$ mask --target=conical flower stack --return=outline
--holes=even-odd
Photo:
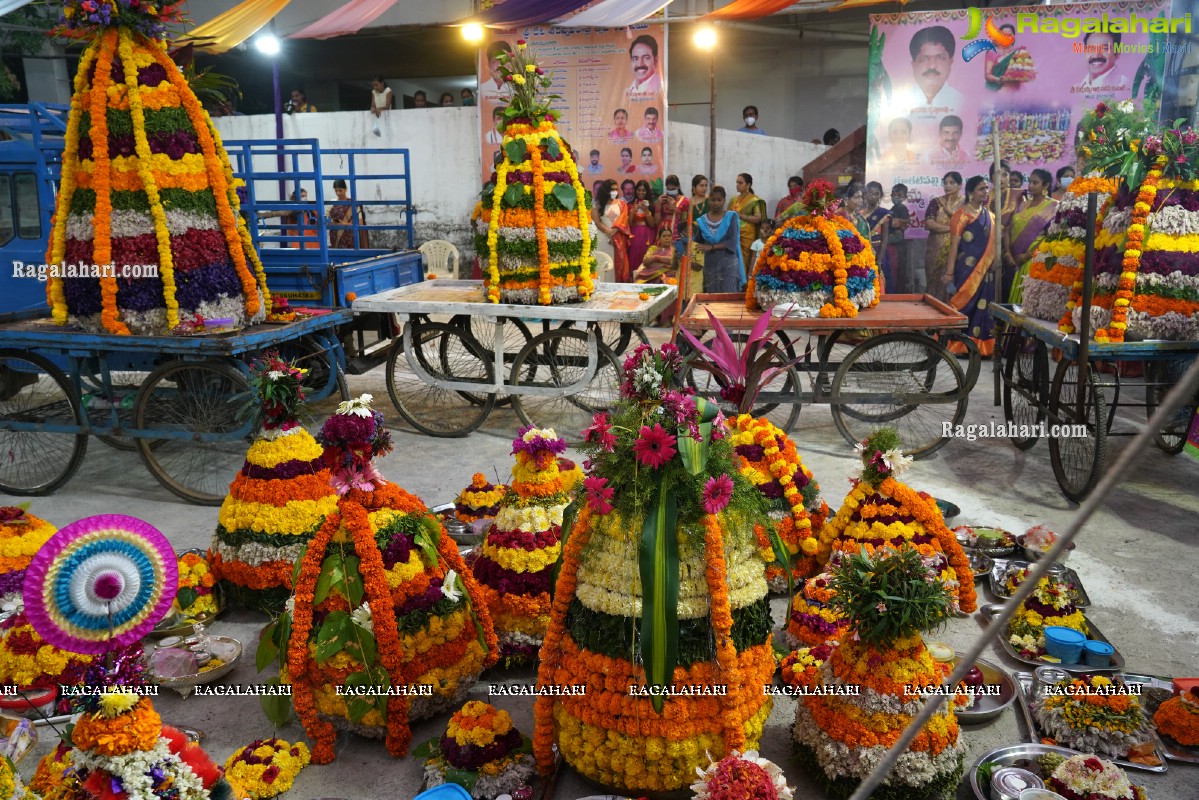
[[[551,77],[535,63],[523,40],[519,40],[515,53],[499,53],[503,77],[513,90],[512,100],[505,112],[502,148],[504,157],[484,198],[480,215],[475,219],[476,249],[483,267],[485,296],[489,302],[540,305],[585,301],[592,295],[595,266],[589,192],[582,184],[569,147],[558,133],[547,100],[541,95],[551,87]]]
[[[47,281],[48,300],[57,323],[74,321],[92,332],[162,334],[200,319],[230,319],[239,327],[264,319],[270,305],[265,276],[242,219],[229,160],[208,116],[160,41],[173,7],[102,0],[70,1],[64,10],[67,27],[94,38],[81,59],[75,79],[63,156],[61,183],[46,262],[76,266]]]
[[[208,561],[229,605],[279,613],[291,593],[294,568],[311,538],[337,506],[337,495],[331,484],[331,473],[323,461],[323,448],[297,421],[303,399],[301,384],[303,372],[272,354],[253,364],[253,380],[263,420],[262,430],[249,449],[246,460],[221,507]]]
[[[344,403],[324,425],[320,434],[341,500],[314,536],[299,564],[294,596],[263,646],[279,651],[281,681],[292,684],[294,707],[313,745],[312,762],[329,763],[334,757],[333,747],[338,729],[386,739],[387,751],[397,757],[406,753],[411,739],[410,721],[433,716],[461,703],[484,669],[495,663],[499,649],[480,589],[442,525],[419,499],[381,477],[370,460],[391,450],[390,435],[379,414],[369,407],[369,395]],[[338,692],[339,687],[353,687],[354,693]]]
[[[52,524],[29,513],[27,503],[19,506],[0,507],[0,603],[21,603],[24,574],[37,551],[57,530]]]
[[[481,586],[501,643],[501,653],[507,666],[533,661],[549,624],[551,572],[561,553],[560,537],[564,511],[570,502],[559,469],[558,455],[566,449],[566,443],[551,429],[538,429],[530,426],[519,431],[511,451],[516,457],[512,480],[494,523],[486,535],[479,557],[472,563],[472,569]]]

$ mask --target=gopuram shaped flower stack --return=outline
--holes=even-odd
[[[324,449],[298,422],[304,398],[301,383],[304,372],[279,358],[277,354],[269,354],[252,365],[253,406],[248,407],[260,416],[261,431],[248,450],[245,462],[222,505],[208,560],[229,604],[278,614],[291,593],[294,567],[314,533],[336,509],[337,495],[331,484],[331,473],[323,460]]]
[[[936,627],[950,614],[951,594],[915,548],[906,544],[895,550],[886,548],[844,556],[830,574],[834,608],[852,630],[817,669],[799,674],[815,692],[799,697],[794,733],[797,760],[820,781],[829,797],[845,800],[875,767],[925,704],[924,689],[942,684],[948,670],[930,657],[920,633]],[[954,797],[962,772],[965,749],[951,703],[933,716],[898,760],[884,783],[870,796],[876,800],[905,800],[929,797]]]
[[[762,688],[771,682],[775,667],[764,562],[756,528],[769,528],[757,491],[741,476],[716,406],[669,388],[683,361],[676,347],[665,345],[657,352],[643,344],[626,360],[622,399],[612,415],[598,415],[585,435],[591,469],[577,519],[563,523],[564,554],[555,589],[550,627],[540,654],[538,687],[585,687],[585,692],[536,698],[534,752],[543,774],[553,766],[555,744],[565,761],[586,778],[624,794],[676,790],[688,786],[711,759],[756,749],[772,705]]]
[[[264,319],[271,303],[263,270],[241,217],[231,165],[211,121],[164,47],[165,25],[176,20],[177,5],[127,2],[123,0],[69,0],[63,9],[66,32],[92,40],[82,56],[75,79],[66,134],[56,212],[46,255],[47,263],[73,265],[78,276],[52,277],[47,284],[48,301],[56,323],[76,322],[89,331],[122,334],[163,334],[203,319],[231,319],[238,328]]]
[[[529,426],[519,431],[513,443],[512,453],[516,458],[512,480],[493,525],[487,533],[479,556],[472,564],[472,569],[481,586],[499,638],[504,663],[510,666],[534,660],[549,625],[551,574],[561,552],[560,538],[564,512],[570,501],[559,467],[559,454],[565,451],[566,443],[551,429],[539,429]]]
[[[448,534],[420,500],[380,476],[371,459],[391,450],[390,434],[365,396],[343,403],[324,424],[320,436],[340,499],[317,531],[296,566],[294,594],[286,609],[260,641],[260,663],[280,660],[280,681],[292,685],[292,703],[312,743],[312,762],[322,764],[332,762],[338,729],[384,739],[389,753],[397,757],[406,754],[411,738],[410,722],[438,714],[461,702],[482,671],[497,660],[498,644],[478,586]],[[287,719],[287,699],[263,704],[273,720]]]
[[[22,589],[25,573],[37,551],[57,530],[52,524],[29,513],[27,502],[18,506],[0,507],[0,604],[16,605],[22,603]]]
[[[571,303],[590,299],[595,272],[594,243],[590,213],[591,194],[581,182],[570,148],[557,132],[547,92],[552,84],[551,76],[538,66],[524,40],[518,40],[515,52],[498,52],[501,74],[513,93],[510,105],[504,110],[502,138],[503,159],[496,167],[495,180],[484,189],[481,212],[474,218],[476,251],[483,266],[484,291],[488,302],[539,305]]]
[[[911,489],[896,478],[913,460],[902,454],[898,436],[893,429],[883,428],[856,447],[864,465],[862,474],[835,517],[824,526],[820,539],[821,551],[830,553],[834,564],[840,556],[859,553],[872,554],[884,548],[914,547],[948,590],[952,609],[967,612],[975,611],[977,601],[972,572],[961,546],[945,525],[940,511],[931,495]],[[800,644],[815,645],[837,637],[850,621],[839,618],[830,604],[833,594],[830,584],[830,576],[826,573],[809,580],[803,591],[794,598],[787,630]]]

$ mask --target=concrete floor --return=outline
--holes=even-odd
[[[1126,657],[1128,671],[1166,676],[1199,676],[1199,605],[1195,576],[1199,561],[1199,463],[1185,456],[1171,457],[1151,449],[1082,533],[1069,564],[1078,571],[1094,602],[1089,616]],[[1076,507],[1059,494],[1044,441],[1022,453],[1005,440],[955,441],[927,460],[918,461],[906,477],[909,484],[960,505],[963,515],[953,523],[998,526],[1018,533],[1039,522],[1060,530],[1067,525]],[[34,498],[31,511],[61,526],[91,514],[119,512],[139,516],[160,528],[179,549],[208,546],[216,520],[216,509],[186,505],[155,483],[135,454],[116,452],[93,440],[82,467],[67,486],[49,498]],[[396,451],[378,464],[385,475],[433,504],[449,501],[477,470],[506,477],[511,467],[510,440],[520,423],[511,409],[497,409],[482,429],[464,440],[432,439],[409,433],[388,401],[382,368],[349,379],[352,393],[371,392],[395,429]],[[347,736],[340,740],[335,764],[303,770],[289,798],[408,799],[419,792],[422,770],[415,759],[390,760],[381,743]],[[292,741],[303,736],[297,724],[275,731],[252,699],[182,698],[172,694],[156,701],[165,721],[206,731],[209,754],[222,761],[252,739],[277,735]],[[840,506],[855,466],[851,448],[837,433],[827,407],[804,408],[794,439],[833,509]],[[762,746],[763,754],[783,766],[802,798],[823,796],[791,760],[789,727],[794,719],[794,700],[778,698]],[[1154,800],[1199,799],[1199,766],[1171,762],[1167,774],[1130,773]],[[1027,734],[1015,708],[987,727],[964,729],[969,764],[993,748],[1021,742]],[[257,683],[252,655],[263,618],[245,612],[220,619],[212,631],[242,640],[249,654],[227,681],[232,684]],[[1002,408],[993,407],[989,364],[972,395],[966,423],[1003,422]],[[934,636],[963,650],[983,629],[978,616],[952,621]],[[570,770],[564,770],[553,797],[571,800],[598,793]],[[531,702],[500,697],[523,733],[532,733]],[[533,671],[487,675],[472,697],[486,699],[489,682],[533,683]],[[444,731],[445,718],[416,726],[416,744]],[[988,658],[1013,672],[1029,668],[1009,659],[993,642]],[[1124,413],[1116,428],[1133,431],[1143,411]],[[37,758],[53,744],[54,734],[43,727]],[[784,600],[774,601],[776,622],[785,620]],[[32,757],[20,770],[29,778],[36,762]],[[995,601],[980,587],[980,603]],[[1115,440],[1112,459],[1127,441]],[[967,785],[958,797],[974,797]]]

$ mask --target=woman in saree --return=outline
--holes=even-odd
[[[368,245],[367,232],[363,226],[358,229],[356,246],[352,226],[355,215],[357,215],[359,227],[366,225],[365,211],[348,199],[347,182],[343,179],[337,179],[332,183],[337,200],[330,207],[328,212],[330,232],[329,236],[331,248],[353,249],[367,249]]]
[[[948,259],[950,238],[950,220],[961,207],[963,202],[960,192],[962,187],[962,176],[957,171],[950,171],[944,175],[942,182],[944,194],[931,200],[926,210],[924,225],[928,233],[925,261],[925,292],[938,300],[946,300],[945,290],[949,281],[951,265]]]
[[[743,237],[740,215],[736,212],[725,208],[727,196],[724,187],[717,185],[712,188],[708,198],[708,212],[696,219],[696,240],[698,248],[704,255],[703,284],[706,293],[734,293],[742,291],[746,283],[741,244]]]
[[[949,290],[949,304],[967,316],[967,334],[974,340],[982,357],[990,357],[994,349],[994,323],[987,306],[995,297],[994,276],[991,267],[999,249],[993,217],[987,206],[990,189],[987,179],[982,176],[974,176],[966,182],[966,202],[953,216],[950,223],[949,261],[954,266]],[[967,348],[959,341],[949,343],[949,351],[961,356],[967,353]]]
[[[631,237],[629,248],[629,261],[631,270],[638,268],[646,252],[657,239],[657,221],[654,211],[654,201],[649,183],[643,179],[635,184],[634,200],[630,207],[629,217]]]
[[[1006,246],[1005,252],[1003,296],[1013,303],[1020,303],[1022,299],[1022,283],[1029,270],[1029,265],[1043,233],[1055,215],[1057,203],[1048,193],[1052,187],[1052,176],[1046,169],[1033,169],[1028,182],[1028,196],[1013,217],[1011,226],[1005,231]]]
[[[740,173],[736,179],[737,196],[729,203],[729,209],[737,214],[740,220],[741,251],[742,263],[750,263],[751,255],[750,249],[754,241],[758,238],[759,226],[767,217],[767,209],[765,201],[753,194],[752,177],[749,173]]]
[[[634,282],[640,284],[655,284],[678,285],[679,281],[677,275],[676,260],[671,231],[666,228],[659,228],[657,242],[647,250],[642,262],[634,274]],[[667,327],[673,322],[674,303],[658,317],[658,325]]]
[[[629,244],[631,237],[628,208],[620,197],[617,181],[606,180],[600,192],[600,202],[592,207],[593,218],[599,231],[607,237],[609,246],[603,249],[613,257],[615,282],[628,284],[631,280],[631,271],[629,263]]]
[[[890,211],[880,205],[883,192],[883,186],[875,180],[867,183],[864,192],[864,206],[861,212],[869,229],[868,238],[874,253],[876,265],[879,272],[882,291],[886,291],[887,284],[896,285],[895,279],[885,268],[883,256],[883,247],[889,231]]]

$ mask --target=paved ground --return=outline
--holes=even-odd
[[[1170,457],[1152,449],[1086,528],[1071,559],[1095,603],[1089,615],[1126,657],[1128,671],[1169,676],[1199,675],[1199,604],[1194,582],[1199,560],[1199,464],[1185,456]],[[955,441],[931,458],[917,463],[907,478],[912,485],[958,504],[963,510],[958,522],[999,526],[1019,533],[1036,523],[1064,529],[1076,508],[1058,493],[1044,441],[1028,452],[1019,452],[1005,440]],[[32,511],[60,526],[90,514],[118,512],[137,515],[160,527],[179,548],[208,546],[216,520],[216,509],[185,505],[157,485],[134,454],[117,453],[94,441],[79,474],[53,497],[34,500]],[[405,432],[398,414],[387,405],[383,369],[349,379],[353,393],[372,392],[396,430],[396,452],[379,464],[384,474],[432,504],[448,501],[476,470],[507,477],[510,467],[509,444],[519,422],[512,410],[497,409],[484,428],[464,440],[436,440]],[[290,798],[411,798],[419,791],[421,768],[414,759],[390,760],[380,742],[343,737],[336,763],[303,771]],[[251,739],[277,734],[292,741],[302,735],[295,724],[275,732],[253,700],[163,697],[157,703],[166,721],[205,730],[209,752],[221,761]],[[837,433],[827,408],[804,408],[794,439],[834,509],[843,500],[854,465],[851,449]],[[794,718],[794,701],[778,700],[761,750],[783,767],[800,790],[796,797],[820,797],[813,784],[789,759],[789,726]],[[1171,763],[1167,774],[1133,774],[1155,800],[1193,800],[1199,796],[1199,767]],[[971,762],[992,748],[1023,741],[1025,727],[1013,709],[991,725],[964,732]],[[967,423],[1002,422],[1002,410],[993,406],[989,366],[972,395]],[[242,639],[251,655],[264,618],[242,613],[220,620],[213,631]],[[982,629],[978,618],[954,620],[937,636],[962,650]],[[597,792],[567,770],[553,797],[573,800]],[[531,703],[504,698],[499,705],[510,709],[520,730],[531,733]],[[533,672],[488,675],[473,696],[485,699],[489,682],[533,682]],[[228,679],[233,683],[256,683],[252,656]],[[414,739],[418,743],[444,730],[444,718],[415,728]],[[990,658],[1012,671],[1025,668],[992,646]],[[1132,430],[1140,412],[1129,412],[1129,422],[1118,423],[1118,429]],[[784,620],[784,601],[775,601],[775,620]],[[40,755],[54,736],[44,728]],[[993,601],[980,587],[980,600]],[[973,797],[967,787],[958,796]],[[32,761],[21,772],[32,774]]]

